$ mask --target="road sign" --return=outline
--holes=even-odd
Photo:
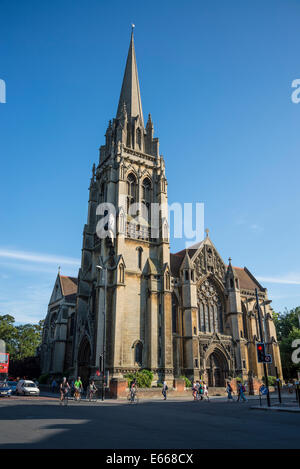
[[[266,386],[262,385],[259,390],[261,395],[264,395],[268,394],[268,390]]]
[[[266,354],[264,358],[264,362],[267,363],[272,363],[272,355],[268,354]]]

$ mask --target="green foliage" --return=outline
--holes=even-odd
[[[10,360],[21,360],[27,357],[32,357],[36,355],[36,351],[42,340],[43,321],[41,321],[37,324],[27,324],[15,326],[15,320],[13,316],[8,315],[0,316],[0,339],[4,340],[6,344],[6,350],[10,355]]]
[[[293,342],[300,339],[300,332],[299,319],[300,307],[297,307],[289,311],[287,309],[283,314],[277,313],[273,314],[273,316],[280,348],[281,358],[283,373],[285,379],[291,379],[296,377],[299,370],[300,372],[300,364],[293,363],[292,356],[296,349],[292,347]],[[299,358],[299,352],[298,355]]]
[[[180,375],[180,379],[184,379],[185,381],[185,386],[186,388],[190,388],[192,387],[192,383],[187,377],[182,375],[181,377]]]
[[[268,376],[268,385],[271,386],[276,386],[276,376]],[[263,379],[263,382],[265,382],[265,377],[261,378]]]
[[[5,315],[0,315],[0,339],[4,340],[6,345],[6,352],[11,354],[11,356],[13,356],[15,348],[16,340],[16,328],[14,324],[15,320],[13,316],[7,314]]]
[[[284,313],[274,313],[273,316],[277,334],[277,338],[279,342],[283,339],[288,337],[291,332],[292,332],[294,328],[299,329],[299,321],[300,307],[297,307],[289,311],[286,309]]]
[[[133,373],[129,373],[123,376],[127,379],[128,383],[128,387],[130,385],[131,381],[136,377],[138,389],[139,388],[150,388],[153,378],[153,374],[150,370],[144,369]]]

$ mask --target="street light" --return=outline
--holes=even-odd
[[[105,355],[106,349],[105,345],[106,337],[106,306],[107,286],[107,268],[99,265],[95,267],[105,272],[105,278],[104,276],[105,285],[104,283],[105,288],[104,297],[104,301],[103,322],[103,343],[102,364],[103,372],[102,381],[102,401],[104,401],[105,389],[104,376],[105,378]]]
[[[261,342],[264,347],[265,343],[265,339],[262,326],[261,310],[260,307],[258,294],[258,290],[256,287],[255,291],[256,297],[256,302],[258,317],[259,329]],[[268,382],[268,376],[266,364],[267,363],[263,362],[264,373],[265,379],[265,383],[267,390],[267,399],[268,407],[270,407],[271,406],[270,401],[269,389]]]

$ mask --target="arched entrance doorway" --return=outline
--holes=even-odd
[[[221,350],[215,348],[208,356],[206,360],[206,371],[208,382],[208,387],[225,387],[227,378],[229,373],[228,364],[226,358]]]
[[[91,349],[89,341],[86,336],[84,337],[81,342],[78,352],[78,376],[80,376],[84,387],[88,385],[90,374]]]

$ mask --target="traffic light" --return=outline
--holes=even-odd
[[[258,363],[264,363],[265,361],[265,344],[263,343],[257,343],[256,348],[257,346],[257,357]]]

